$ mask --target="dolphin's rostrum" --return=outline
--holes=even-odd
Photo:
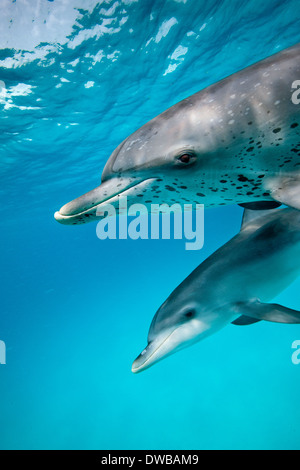
[[[266,303],[275,297],[297,278],[300,270],[300,211],[288,208],[269,211],[255,211],[245,210],[242,228],[239,234],[204,261],[199,267],[178,286],[158,310],[150,327],[147,347],[133,363],[132,371],[136,373],[146,369],[165,357],[179,350],[205,338],[231,323],[238,325],[248,325],[262,320],[281,323],[300,323],[300,312],[275,304]]]
[[[129,204],[138,202],[149,206],[153,203],[163,202],[170,205],[177,203],[198,203],[207,206],[238,204],[251,204],[250,208],[259,208],[262,203],[282,203],[300,210],[300,105],[295,104],[292,98],[294,92],[293,85],[300,78],[300,45],[296,45],[237,73],[178,103],[146,124],[120,144],[110,157],[103,171],[101,186],[65,205],[55,215],[56,220],[63,224],[72,225],[81,224],[97,218],[97,209],[103,204],[110,203],[117,206],[119,196],[127,196]]]

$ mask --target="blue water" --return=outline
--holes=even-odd
[[[6,84],[0,93],[1,185],[0,189],[1,257],[1,294],[0,338],[7,346],[7,364],[0,367],[0,448],[5,449],[289,449],[300,449],[299,408],[300,367],[292,364],[292,343],[300,338],[300,327],[261,323],[245,328],[229,326],[205,341],[176,354],[136,377],[131,372],[131,363],[144,347],[150,322],[156,310],[172,291],[195,267],[239,230],[242,209],[235,207],[212,209],[205,212],[205,247],[199,252],[185,251],[183,241],[99,241],[94,223],[75,227],[59,226],[52,214],[65,203],[98,185],[103,167],[110,154],[122,140],[148,120],[180,100],[223,77],[300,41],[299,0],[174,0],[38,1],[2,0],[0,26],[0,80]],[[276,300],[292,308],[300,308],[298,280]]]

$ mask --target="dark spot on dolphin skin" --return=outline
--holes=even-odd
[[[299,126],[299,124],[297,123],[293,123],[291,126],[292,130],[293,129]]]
[[[252,152],[254,149],[254,147],[251,147],[247,149],[247,152]]]
[[[166,185],[165,188],[169,191],[175,191],[175,188],[171,187],[173,186]]]
[[[257,177],[261,179],[265,177],[265,175],[259,175],[259,176]]]
[[[183,189],[187,189],[187,187],[185,186],[181,186],[178,188]]]
[[[280,132],[281,130],[281,128],[277,128],[273,130],[273,133],[276,134]]]
[[[269,197],[270,195],[270,193],[266,193],[268,192],[264,193],[263,194],[264,197]]]
[[[196,193],[197,196],[201,197],[205,197],[205,195],[201,193]]]
[[[268,225],[270,226],[265,227],[262,233],[258,231],[256,237],[257,240],[263,239],[264,241],[267,239],[269,239],[273,241],[278,234],[279,231],[283,231],[285,229],[282,227],[275,226],[277,227],[272,226]]]
[[[227,183],[227,180],[220,180],[220,183]]]
[[[253,122],[251,121],[249,122],[248,123],[249,126],[253,124]]]
[[[248,181],[248,178],[242,175],[239,175],[238,179],[240,182],[244,182]]]
[[[147,201],[144,202],[146,203],[152,203],[152,201],[151,200],[147,200]]]

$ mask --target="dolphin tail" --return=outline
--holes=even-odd
[[[277,304],[273,304],[263,303],[259,301],[255,301],[253,302],[243,302],[238,305],[237,310],[241,312],[242,315],[233,322],[232,323],[236,325],[248,325],[262,320],[271,322],[289,324],[300,324],[300,311],[290,309],[281,305]]]

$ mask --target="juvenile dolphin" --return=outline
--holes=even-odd
[[[153,203],[163,202],[171,205],[175,203],[199,203],[208,206],[237,204],[250,204],[249,208],[260,208],[267,204],[282,203],[300,210],[300,105],[297,99],[297,84],[300,88],[300,43],[237,73],[178,103],[146,124],[121,143],[109,158],[102,175],[102,182],[99,187],[63,206],[55,215],[56,220],[63,224],[81,224],[97,218],[97,209],[108,203],[117,206],[119,196],[128,196],[128,203],[141,202],[147,206]]]
[[[262,212],[246,210],[240,233],[208,258],[178,286],[158,310],[151,324],[148,337],[148,346],[133,363],[132,370],[135,373],[146,369],[167,356],[212,334],[231,323],[238,325],[248,325],[262,320],[281,323],[300,323],[300,312],[275,304],[267,303],[287,287],[298,276],[300,269],[300,212],[289,208]]]

